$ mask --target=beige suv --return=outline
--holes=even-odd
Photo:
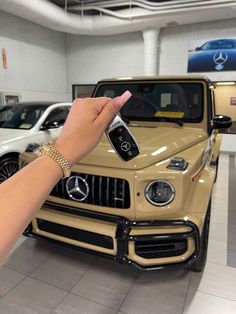
[[[25,235],[46,238],[109,257],[120,263],[129,263],[146,270],[162,268],[166,266],[187,267],[196,271],[202,271],[206,259],[212,189],[216,178],[220,141],[217,129],[230,127],[231,122],[230,117],[215,115],[214,108],[214,87],[208,79],[202,76],[159,76],[157,77],[139,77],[102,80],[98,82],[93,96],[103,96],[114,97],[121,94],[128,89],[133,95],[122,109],[121,114],[138,142],[141,152],[139,156],[128,162],[122,161],[115,153],[105,136],[95,150],[73,167],[71,177],[61,181],[55,186],[47,200],[30,225],[25,231]],[[26,152],[21,157],[22,167],[36,157],[33,153]]]

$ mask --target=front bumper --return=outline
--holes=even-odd
[[[104,214],[77,208],[46,202],[38,214],[24,233],[27,236],[45,238],[91,252],[108,257],[113,258],[118,262],[131,264],[143,270],[150,270],[168,267],[181,268],[189,267],[198,259],[200,252],[200,235],[198,225],[191,221],[182,219],[178,220],[156,220],[132,221],[122,217]]]

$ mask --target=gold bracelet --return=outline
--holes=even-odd
[[[56,161],[62,169],[64,175],[63,179],[69,177],[71,173],[71,168],[68,162],[62,154],[58,151],[55,148],[52,141],[49,141],[48,143],[42,146],[37,150],[35,152],[36,155],[39,156],[46,155],[50,157]]]

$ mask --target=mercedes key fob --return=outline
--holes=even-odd
[[[116,152],[120,157],[123,161],[128,161],[139,155],[140,152],[137,143],[135,139],[126,125],[122,119],[117,114],[110,124],[105,132],[109,141]]]

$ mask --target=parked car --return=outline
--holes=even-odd
[[[24,103],[11,104],[0,107],[0,184],[4,181],[16,172],[17,172],[19,168],[18,157],[20,153],[24,152],[29,142],[30,143],[41,143],[57,136],[66,118],[70,108],[70,103],[39,102],[26,102]]]
[[[220,71],[231,71],[236,70],[236,39],[217,39],[208,41],[201,46],[196,48],[195,51],[191,51],[189,54],[188,65],[188,72],[197,72]]]
[[[132,264],[142,269],[156,269],[168,266],[187,267],[197,271],[202,271],[206,259],[211,203],[212,188],[216,179],[220,142],[217,130],[232,125],[229,117],[215,115],[213,88],[209,80],[202,76],[158,76],[156,77],[140,77],[129,79],[111,79],[99,81],[95,89],[94,96],[102,96],[115,97],[122,94],[127,89],[131,91],[132,96],[121,110],[121,114],[136,139],[141,151],[139,156],[127,162],[122,161],[115,153],[105,135],[100,144],[87,156],[73,166],[71,176],[62,180],[55,186],[47,200],[25,231],[25,235],[50,239],[65,245],[67,244],[112,258],[119,262]],[[36,158],[36,154],[27,152],[21,155],[22,167]]]

